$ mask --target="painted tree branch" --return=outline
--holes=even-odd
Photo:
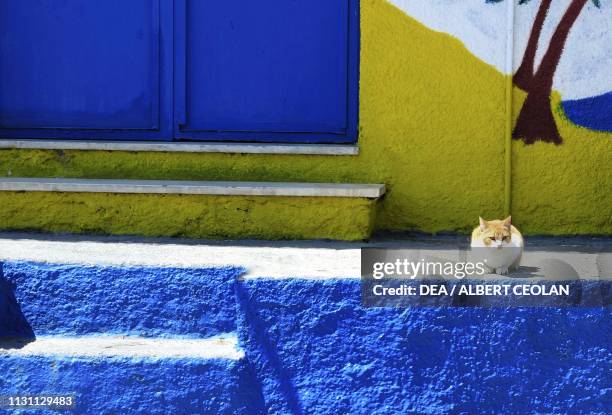
[[[547,50],[529,88],[529,93],[520,113],[513,134],[514,139],[522,139],[525,143],[530,144],[539,140],[560,144],[562,141],[552,112],[550,98],[552,90],[553,79],[565,46],[570,31],[588,0],[573,0],[564,14],[552,37]]]
[[[518,69],[513,78],[514,84],[525,91],[529,91],[535,72],[535,56],[537,51],[539,39],[541,35],[542,29],[550,7],[552,0],[542,0],[532,27],[528,42],[521,64]]]

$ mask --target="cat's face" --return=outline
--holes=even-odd
[[[481,237],[485,246],[500,248],[511,242],[512,235],[511,234],[512,230],[511,225],[511,216],[503,220],[491,220],[489,221],[479,218],[480,222]]]

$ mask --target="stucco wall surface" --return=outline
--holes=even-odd
[[[503,173],[501,169],[489,169],[492,164],[503,165],[504,77],[493,68],[469,54],[459,41],[448,35],[431,31],[386,2],[379,0],[363,0],[361,8],[360,154],[356,156],[323,156],[151,153],[86,151],[0,150],[0,172],[6,175],[36,177],[63,177],[222,180],[248,180],[387,183],[389,190],[377,219],[377,227],[396,229],[417,228],[426,231],[469,229],[479,214],[498,216],[503,213]],[[275,216],[279,211],[270,208],[268,215]],[[7,216],[7,225],[13,221]]]
[[[512,147],[513,159],[512,180],[513,184],[512,201],[513,222],[528,233],[537,234],[580,234],[585,233],[603,235],[612,233],[612,138],[612,134],[590,130],[575,125],[568,121],[561,107],[559,94],[554,94],[552,103],[554,116],[564,140],[563,144],[556,146],[543,142],[527,145],[520,141],[514,141]],[[520,104],[524,99],[524,92],[515,89],[515,100]]]
[[[64,232],[98,234],[122,234],[220,239],[256,238],[261,239],[325,239],[362,240],[369,236],[374,226],[375,200],[362,198],[310,197],[268,197],[185,195],[104,194],[34,192],[0,192],[0,227],[5,230],[41,230],[49,232]]]
[[[0,265],[0,277],[4,282],[4,296],[10,288],[20,308],[20,312],[35,335],[127,334],[149,337],[181,336],[188,337],[208,337],[236,331],[235,301],[233,297],[235,279],[244,272],[239,268],[221,268],[199,269],[177,268],[114,267],[48,264],[25,262],[5,262]],[[0,337],[7,334],[0,332]],[[17,322],[14,316],[11,321]]]
[[[383,0],[361,0],[361,39],[359,156],[319,156],[167,153],[88,151],[0,150],[0,174],[31,177],[58,177],[339,182],[386,183],[389,188],[376,217],[376,229],[467,232],[476,225],[478,216],[497,219],[504,214],[504,157],[507,116],[517,118],[524,98],[517,92],[511,114],[505,102],[509,76],[499,69],[505,50],[504,5],[473,0],[464,2],[395,2],[402,10]],[[609,132],[592,130],[573,124],[564,114],[559,101],[552,100],[553,112],[563,140],[561,145],[539,142],[530,146],[515,140],[512,145],[512,212],[515,224],[526,234],[611,234],[612,226],[608,206],[612,206],[612,170],[608,167],[612,159],[612,143]],[[173,215],[167,215],[152,225],[123,222],[101,226],[103,232],[153,234],[171,234],[170,228],[178,234],[190,235],[183,223],[173,223]],[[34,218],[4,213],[3,228],[22,228],[30,222],[32,228],[55,230]],[[58,200],[41,200],[39,196],[26,195],[22,199],[44,208],[42,215],[53,215],[58,222],[62,212],[52,207]],[[289,223],[300,237],[316,237],[307,220]],[[471,8],[464,15],[468,22],[452,20],[463,14],[448,11],[466,4]],[[133,221],[141,222],[147,213],[134,206]],[[229,217],[223,225],[229,228],[239,226],[240,218]],[[94,195],[87,195],[81,203],[93,205],[101,203]],[[176,207],[181,218],[189,217],[190,207]],[[7,203],[21,210],[27,202],[11,199]],[[334,230],[338,239],[355,237],[342,230]],[[274,217],[283,210],[270,208],[262,216]],[[200,216],[189,227],[208,226]],[[173,209],[170,199],[160,198],[160,205]],[[335,220],[342,220],[348,211],[339,210]],[[316,216],[309,208],[301,210],[301,215]],[[272,229],[270,233],[287,237],[280,229]],[[574,59],[570,53],[562,63],[563,69],[568,67],[567,59]],[[75,230],[90,231],[90,227],[71,226]],[[571,85],[566,76],[561,86]],[[526,29],[529,25],[521,23],[517,29]],[[243,236],[254,235],[247,229]]]
[[[0,268],[0,339],[29,339],[42,335],[68,337],[88,335],[142,336],[156,338],[207,338],[236,331],[236,303],[233,295],[236,278],[244,272],[241,268],[182,268],[126,267],[68,265],[25,262],[2,262]],[[263,413],[263,399],[250,363],[243,359],[175,357],[155,357],[155,350],[151,350],[152,357],[73,357],[58,355],[10,355],[10,349],[15,343],[9,343],[8,353],[4,342],[0,347],[0,395],[72,395],[77,403],[70,413],[83,414],[238,414],[250,415]],[[45,414],[59,413],[54,410],[33,410],[29,408],[12,413]]]
[[[254,381],[253,372],[244,361],[176,359],[172,360],[156,360],[109,358],[97,360],[55,357],[0,357],[0,390],[3,395],[22,394],[26,391],[32,394],[66,394],[76,397],[76,404],[73,410],[14,410],[3,412],[29,415],[66,413],[77,414],[160,414],[253,415],[262,414],[263,403],[262,398],[253,387]]]
[[[333,280],[323,281],[289,280],[280,281],[252,280],[238,286],[238,300],[244,322],[240,325],[247,356],[253,363],[263,388],[269,413],[358,414],[525,414],[530,413],[605,414],[612,398],[608,385],[610,350],[610,308],[565,308],[543,307],[519,308],[361,308],[359,280]]]
[[[203,337],[234,327],[245,355],[242,360],[111,358],[73,358],[0,355],[0,395],[18,392],[74,392],[81,401],[77,413],[136,413],[353,414],[523,414],[530,413],[605,414],[611,398],[609,385],[611,316],[610,308],[548,307],[514,308],[509,307],[365,308],[361,306],[359,279],[237,279],[237,269],[205,269],[89,267],[12,262],[5,263],[1,300],[13,291],[23,314],[36,334],[79,334],[99,331],[138,335]]]

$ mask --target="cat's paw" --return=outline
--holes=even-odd
[[[508,267],[500,267],[495,269],[495,273],[499,275],[507,275],[509,271]]]
[[[494,274],[496,273],[496,269],[493,267],[487,266],[486,264],[487,260],[485,258],[484,262],[483,267],[486,274]]]

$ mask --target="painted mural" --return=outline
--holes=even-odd
[[[470,232],[477,217],[502,217],[505,213],[505,179],[510,176],[512,220],[525,235],[612,234],[612,218],[605,207],[612,206],[612,170],[606,167],[612,163],[612,116],[610,108],[612,53],[612,2],[586,2],[569,31],[552,78],[550,106],[562,146],[538,139],[528,146],[523,139],[512,140],[508,149],[509,116],[515,126],[528,93],[514,86],[512,106],[508,105],[510,78],[521,67],[542,0],[488,2],[484,0],[360,0],[360,84],[358,156],[343,157],[300,155],[9,149],[0,149],[0,173],[17,177],[58,177],[87,178],[385,183],[388,191],[376,208],[372,230],[440,232]],[[3,195],[0,212],[4,229],[33,229],[68,232],[133,233],[163,236],[173,235],[222,237],[221,230],[241,231],[243,218],[233,206],[252,212],[255,233],[264,219],[274,223],[273,237],[287,237],[277,219],[278,211],[249,200],[213,209],[231,224],[222,229],[205,213],[215,201],[184,197],[162,198],[135,196],[123,198],[90,195],[63,199],[63,204],[47,194],[27,194]],[[536,72],[571,0],[551,0],[533,58],[533,68]],[[320,205],[291,207],[288,222],[303,237],[311,237],[320,216]],[[350,223],[352,205],[331,205],[336,210],[330,231],[342,239],[348,235],[338,231],[340,222]],[[509,45],[508,6],[514,6],[513,42]],[[511,153],[511,169],[505,169],[504,160]],[[43,211],[31,207],[44,202],[49,207]],[[513,64],[508,63],[509,46],[513,46]],[[67,210],[78,220],[65,220]],[[301,209],[299,215],[290,214],[291,209]]]
[[[540,4],[532,27],[521,63],[513,78],[514,84],[526,92],[527,97],[520,111],[519,117],[513,133],[514,139],[522,139],[528,144],[538,140],[560,144],[562,140],[552,113],[551,99],[554,77],[565,49],[569,36],[579,17],[589,1],[597,8],[601,7],[599,0],[572,0],[555,26],[547,47],[543,45],[545,51],[537,69],[535,63],[535,56],[540,44],[541,33],[552,4],[552,0],[542,0]],[[597,119],[602,117],[610,107],[602,98],[610,95],[600,96],[573,101],[570,119],[578,124],[598,129]],[[595,102],[600,102],[599,111],[593,114],[595,119],[590,120],[588,115],[592,112],[587,109]],[[527,4],[528,0],[520,0],[519,3]]]
[[[612,79],[607,72],[612,65],[612,40],[607,32],[612,16],[612,8],[598,0],[518,0],[512,35],[514,39],[514,52],[513,83],[525,94],[513,132],[513,138],[531,144],[538,140],[559,144],[564,141],[554,116],[555,111],[574,124],[593,130],[612,132]],[[429,2],[394,0],[396,5],[426,25],[453,35],[463,42],[470,51],[502,72],[509,73],[510,69],[504,65],[504,56],[508,41],[507,6],[497,5],[505,0],[486,0],[491,8],[484,7],[480,1],[462,1],[440,0]]]

